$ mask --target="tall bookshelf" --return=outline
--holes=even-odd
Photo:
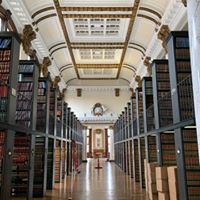
[[[143,108],[144,126],[144,132],[146,133],[151,131],[155,129],[154,115],[153,98],[153,93],[152,78],[150,77],[144,77],[142,80],[142,84],[143,104]]]
[[[131,124],[132,136],[137,136],[137,117],[136,102],[136,97],[135,95],[131,97]]]
[[[48,133],[47,124],[49,120],[49,100],[50,86],[50,82],[48,77],[46,78],[39,78],[38,81],[38,88],[37,105],[37,118],[36,129],[38,132],[47,133]]]
[[[157,148],[156,139],[156,135],[152,135],[154,134],[147,136],[147,145],[146,149],[148,156],[147,155],[148,160],[146,160],[150,163],[153,162],[157,162]]]
[[[195,175],[200,173],[197,163],[198,158],[197,149],[196,130],[188,129],[184,129],[185,126],[190,127],[195,127],[194,113],[193,92],[192,86],[191,71],[189,44],[188,32],[179,32],[175,31],[170,34],[167,41],[169,54],[169,67],[171,86],[172,96],[173,116],[173,120],[174,124],[180,124],[179,128],[175,129],[176,155],[178,172],[179,190],[181,191],[180,198],[184,200],[189,199],[199,199],[200,186],[199,182],[195,180]]]
[[[25,179],[23,172],[21,178],[21,180],[27,179],[28,180],[27,184],[23,183],[23,187],[20,180],[20,175],[15,176],[17,172],[13,171],[13,176],[12,180],[14,180],[12,183],[12,196],[25,196],[28,198],[32,198],[33,192],[34,166],[34,162],[35,142],[35,135],[29,133],[36,130],[37,108],[37,104],[38,82],[38,69],[34,60],[20,60],[18,70],[17,99],[16,113],[15,116],[16,124],[20,127],[22,131],[16,132],[15,138],[19,139],[19,143],[15,143],[14,147],[15,149],[15,156],[19,158],[21,154],[21,150],[25,149],[25,152],[29,154],[29,158],[28,158],[19,164],[26,166],[28,162],[28,175]],[[24,141],[23,137],[20,135],[24,133],[26,138],[26,134],[30,134],[29,138],[30,136],[29,152],[27,152],[27,145]],[[18,168],[18,162],[15,160],[13,160],[13,169]],[[20,139],[22,139],[21,145],[19,147]],[[24,132],[24,128],[25,129],[29,130]],[[15,178],[19,179],[18,183]],[[24,194],[25,189],[28,191]],[[21,137],[18,138],[18,133]],[[22,172],[24,171],[22,166]],[[19,170],[21,169],[19,166]]]
[[[56,143],[55,156],[54,160],[55,164],[55,183],[60,183],[61,179],[61,173],[60,175],[61,167],[61,142],[60,140],[56,140]]]
[[[175,136],[173,130],[172,133],[159,133],[160,135],[160,140],[161,146],[160,151],[162,158],[161,163],[162,161],[161,165],[166,166],[176,166],[176,158],[175,141]]]
[[[185,163],[184,161],[186,180],[186,185],[188,198],[189,200],[200,199],[200,179],[199,175],[200,173],[199,156],[197,138],[197,133],[195,128],[190,128],[188,129],[183,129],[181,130],[181,134],[183,139],[183,143],[184,159]]]
[[[138,139],[134,139],[133,142],[133,156],[134,154],[133,159],[133,170],[134,174],[133,172],[134,176],[133,174],[134,180],[135,182],[139,182],[140,180],[139,165],[139,154],[138,149],[139,151],[138,143]]]
[[[66,126],[68,126],[67,122],[68,118],[68,111],[67,106],[68,106],[66,102],[64,102],[63,107],[63,138],[67,139],[67,131],[68,127]]]
[[[140,87],[136,88],[135,92],[136,94],[136,104],[137,120],[137,135],[143,134],[144,132],[144,126],[143,111],[143,101],[142,88],[138,88]]]
[[[129,141],[129,145],[130,149],[129,147],[130,162],[130,175],[132,179],[133,177],[133,141],[131,140]]]
[[[145,153],[146,153],[145,150],[145,139],[146,138],[142,137],[138,139],[138,146],[139,160],[138,159],[139,164],[139,168],[140,184],[141,188],[144,188],[145,187],[145,183],[144,168],[144,159],[146,158]]]
[[[62,98],[58,92],[57,94],[57,104],[56,119],[56,136],[58,137],[62,137],[63,135],[63,96]]]
[[[173,124],[172,107],[171,95],[170,86],[169,66],[167,60],[154,60],[152,64],[152,71],[153,91],[153,100],[154,106],[155,124],[155,128],[158,129],[162,127],[164,127],[169,126]]]
[[[54,165],[54,140],[53,138],[49,138],[48,141],[48,149],[47,164],[47,189],[53,189],[54,183],[54,172],[55,174]]]
[[[31,136],[26,134],[27,133],[18,133],[15,135],[14,144],[14,150],[12,158],[13,161],[12,166],[12,179],[11,196],[18,197],[27,197],[28,192],[29,188],[29,183],[30,181],[29,176],[30,162],[31,140]]]
[[[1,32],[0,35],[0,106],[0,125],[1,135],[0,139],[1,153],[1,161],[0,168],[1,166],[0,175],[1,178],[0,183],[0,199],[4,199],[6,200],[10,199],[11,183],[12,161],[12,157],[10,156],[13,152],[14,138],[14,131],[3,127],[6,124],[15,124],[16,99],[16,94],[17,78],[19,58],[20,38],[16,33],[10,32]]]
[[[45,137],[37,136],[35,142],[35,153],[34,170],[34,175],[33,192],[33,196],[36,197],[40,197],[44,196],[45,190],[44,186],[45,170],[45,155],[46,157],[45,140],[46,139]]]
[[[62,179],[66,178],[65,177],[66,167],[66,143],[67,142],[63,141],[62,146],[62,150],[61,154],[62,158]]]
[[[50,91],[50,80],[49,76],[45,77],[40,77],[38,80],[38,86],[37,107],[37,113],[36,130],[38,134],[38,137],[36,137],[35,154],[35,161],[34,170],[35,168],[34,175],[34,184],[33,186],[34,196],[39,197],[43,197],[45,194],[47,187],[47,167],[48,147],[48,141],[49,121],[49,107],[50,97],[49,99]],[[38,158],[42,157],[41,162]],[[43,133],[43,137],[39,137],[42,135]],[[38,179],[38,173],[40,178]]]
[[[50,89],[50,95],[49,99],[50,97],[49,108],[49,129],[48,133],[51,135],[55,135],[55,131],[56,117],[55,117],[57,101],[56,94],[56,89],[51,86]]]

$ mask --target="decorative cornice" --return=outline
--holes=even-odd
[[[159,40],[160,39],[162,41],[162,45],[166,52],[167,52],[167,45],[166,40],[168,37],[170,33],[170,29],[169,29],[168,25],[162,25],[159,31],[157,36]]]
[[[145,56],[145,52],[142,50],[136,47],[132,46],[129,46],[127,47],[138,51],[141,53],[142,53],[143,56]]]
[[[61,80],[60,76],[56,76],[54,79],[53,84],[53,88],[57,88],[58,86],[58,84]]]
[[[135,75],[135,80],[137,83],[137,85],[140,89],[142,86],[142,81],[140,76],[138,75],[136,77]]]
[[[63,14],[63,17],[66,18],[131,18],[132,15],[130,14]]]
[[[81,86],[82,91],[92,92],[96,91],[101,92],[109,92],[113,91],[111,92],[115,91],[116,87],[116,86]],[[129,88],[130,90],[129,86],[117,86],[117,88],[121,90],[121,91],[125,91],[129,92]],[[80,86],[68,86],[67,89],[69,91],[78,91],[76,90],[80,88]]]
[[[160,19],[162,18],[161,14],[156,11],[146,7],[140,7],[139,10],[145,11],[155,15]]]
[[[76,67],[80,69],[81,68],[91,69],[90,68],[94,69],[95,67],[95,69],[100,68],[105,68],[106,70],[106,68],[110,69],[114,68],[118,68],[120,66],[117,64],[79,64],[75,65],[78,66]]]
[[[152,75],[152,71],[151,62],[150,63],[151,59],[150,57],[146,57],[144,60],[144,62],[143,62],[147,69],[148,75],[151,76]]]
[[[59,43],[52,45],[49,49],[50,53],[51,51],[51,50],[58,46],[63,45],[66,43],[64,42],[59,42]]]
[[[126,12],[131,11],[133,10],[129,7],[61,7],[61,11],[92,11],[96,12],[100,11],[100,12],[104,11],[108,11],[113,12],[117,11]]]
[[[187,7],[187,0],[181,0],[184,6]]]
[[[39,74],[43,77],[47,77],[48,75],[48,67],[52,64],[50,59],[48,58],[50,57],[44,57],[42,64],[39,65]]]
[[[65,93],[67,89],[66,88],[62,89],[62,90],[59,95],[62,99],[63,98],[65,97]]]
[[[25,25],[21,36],[22,44],[24,51],[27,55],[29,55],[31,50],[31,40],[32,42],[35,38],[36,40],[36,34],[33,30],[32,26],[30,25]]]
[[[120,66],[118,71],[116,79],[117,78],[119,78],[120,73],[124,60],[127,49],[131,34],[133,27],[136,17],[137,12],[139,7],[140,1],[141,0],[135,0],[134,5],[132,9],[131,19],[130,20],[127,33],[125,41],[125,46],[123,51],[122,54],[120,62]]]
[[[52,7],[46,7],[37,11],[36,12],[32,14],[31,18],[33,19],[34,18],[38,15],[44,12],[52,10],[56,10],[55,9],[52,5]]]
[[[50,54],[51,57],[55,52],[60,50],[63,49],[67,48],[67,46],[61,46],[61,47],[54,49]]]
[[[42,21],[47,19],[50,18],[57,16],[56,13],[51,13],[53,14],[49,14],[38,19],[34,22],[31,24],[36,25]]]
[[[147,15],[143,14],[138,14],[137,17],[145,18],[146,19],[151,21],[155,23],[155,25],[156,25],[160,26],[161,24],[162,23],[153,18]]]

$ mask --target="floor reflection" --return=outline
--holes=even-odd
[[[74,177],[68,177],[60,184],[56,184],[54,191],[47,191],[47,196],[43,198],[37,198],[37,200],[54,200],[52,199],[61,200],[67,200],[70,196],[74,200],[148,200],[145,194],[145,191],[140,189],[138,184],[134,184],[132,179],[126,175],[113,163],[108,162],[104,159],[100,159],[100,165],[104,168],[100,169],[96,169],[97,163],[97,159],[89,159],[87,163],[82,164],[80,169],[81,173],[80,173]]]

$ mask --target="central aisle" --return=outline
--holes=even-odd
[[[100,169],[95,169],[95,166],[97,166],[97,160],[89,159],[87,163],[83,163],[80,169],[81,173],[77,175],[74,179],[73,192],[72,199],[75,200],[148,200],[145,194],[145,190],[140,190],[139,185],[134,184],[132,179],[124,174],[119,168],[118,166],[113,163],[107,162],[104,160],[100,160],[100,165],[104,168]],[[70,195],[70,176],[64,183],[56,185],[56,189],[52,191],[47,191],[47,196],[43,199],[47,200],[54,199],[60,200],[63,199],[67,200]]]

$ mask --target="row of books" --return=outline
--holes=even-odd
[[[162,157],[162,161],[163,165],[169,166],[172,165],[176,165],[176,156],[175,143],[174,134],[161,134],[161,147]]]
[[[9,38],[1,38],[0,41],[0,48],[9,48],[10,45],[12,40]]]
[[[35,154],[34,171],[34,177],[33,192],[33,196],[36,197],[42,197],[44,192],[44,167],[45,149],[45,138],[43,137],[36,137],[35,146]]]
[[[19,82],[18,85],[17,90],[20,91],[32,91],[33,89],[33,82]]]
[[[7,73],[7,75],[10,71],[10,62],[1,62],[0,60],[0,73],[2,77],[2,74]]]
[[[176,43],[175,47],[178,48],[189,48],[189,38],[183,37],[179,37],[181,38],[177,37],[176,39]]]
[[[186,60],[190,59],[190,54],[189,49],[176,49],[175,51],[176,59],[182,59]]]
[[[31,101],[27,101],[26,99],[26,101],[22,100],[18,100],[16,106],[17,112],[20,113],[17,111],[27,111],[25,110],[30,111],[32,108],[32,102]]]
[[[0,85],[0,97],[7,97],[8,95],[8,86],[4,85]]]
[[[38,96],[44,96],[46,92],[46,89],[38,89]]]
[[[157,64],[156,67],[156,73],[158,73],[163,72],[161,73],[165,72],[169,73],[169,66],[166,64]]]
[[[0,113],[3,112],[7,112],[8,101],[7,97],[0,97]]]
[[[11,59],[11,51],[9,50],[2,50],[4,51],[0,50],[0,60],[1,62],[5,61],[10,61]],[[7,63],[8,62],[6,62],[6,63]]]
[[[18,73],[33,73],[34,69],[34,65],[27,65],[23,64],[25,65],[21,64],[20,64],[18,69]]]
[[[12,178],[11,195],[14,196],[24,196],[27,194],[28,188],[29,183],[28,185],[29,176],[28,178],[29,164],[30,146],[30,136],[28,136],[25,134],[18,133],[15,135],[14,146],[14,151],[12,159],[13,160],[12,173]],[[25,148],[24,149],[24,150],[21,149]]]
[[[37,103],[45,103],[46,105],[46,96],[38,96],[37,99]]]
[[[7,74],[0,74],[0,86],[6,85],[7,86],[9,82],[9,75]]]

